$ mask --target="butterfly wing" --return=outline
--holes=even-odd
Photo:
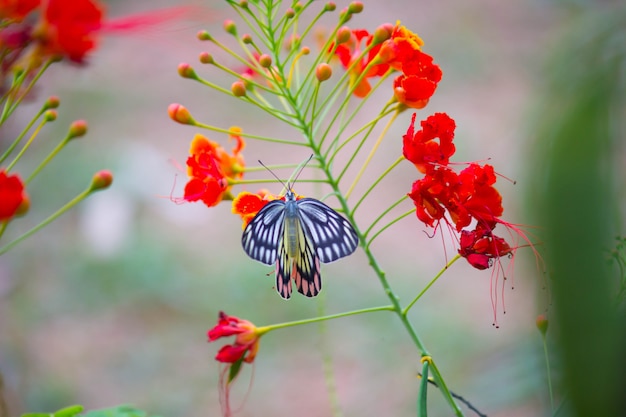
[[[264,206],[251,221],[246,227],[242,236],[242,245],[245,252],[252,258],[267,265],[273,265],[276,261],[278,257],[278,250],[280,241],[283,235],[285,211],[285,202],[281,200],[273,200]]]
[[[316,255],[312,242],[306,238],[299,219],[295,219],[291,225],[286,225],[278,247],[278,259],[276,267],[276,288],[281,297],[287,299],[290,297],[292,289],[292,280],[294,281],[298,292],[308,297],[314,297],[320,292],[321,288],[320,265],[319,260]],[[290,257],[287,243],[289,238],[287,230],[290,226],[295,229],[296,243],[295,253]]]
[[[328,263],[349,255],[355,251],[359,243],[359,239],[352,225],[344,218],[335,211],[321,201],[309,198],[305,198],[297,201],[302,228],[307,241],[312,242],[315,255],[323,263]]]

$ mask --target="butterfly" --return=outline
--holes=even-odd
[[[295,282],[298,292],[308,297],[317,296],[321,289],[320,263],[329,263],[353,253],[359,244],[359,238],[351,223],[323,202],[312,198],[298,199],[288,184],[284,200],[274,200],[265,205],[256,215],[245,228],[242,237],[242,245],[245,252],[252,258],[266,265],[276,264],[276,289],[282,298],[289,299],[292,292],[292,280]]]

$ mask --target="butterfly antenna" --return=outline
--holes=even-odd
[[[259,164],[269,171],[283,186],[287,190],[291,190],[291,187],[296,181],[302,172],[304,168],[310,161],[314,156],[312,153],[309,158],[305,161],[296,167],[296,173],[295,178],[292,174],[293,180],[290,178],[286,183],[282,180],[269,168],[264,164],[263,164],[261,160],[258,160]]]
[[[292,185],[294,184],[299,177],[306,165],[310,162],[314,155],[312,153],[309,158],[298,166],[296,171],[297,173],[294,178],[292,182],[290,178],[289,184]]]
[[[288,188],[284,181],[279,178],[273,171],[264,164],[263,164],[261,160],[258,160],[259,164],[262,166],[271,173],[273,177],[277,179],[287,190]]]

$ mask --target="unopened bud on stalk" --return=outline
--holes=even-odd
[[[197,79],[197,76],[193,68],[187,63],[182,63],[178,65],[178,73],[181,77],[186,78],[193,79]]]
[[[267,68],[271,67],[272,63],[272,58],[267,54],[263,54],[259,57],[258,61],[262,68]]]
[[[241,37],[242,42],[245,44],[252,44],[253,42],[252,36],[249,34],[243,34]]]
[[[111,185],[113,180],[113,176],[111,172],[107,170],[101,170],[94,175],[91,182],[90,191],[95,191],[102,190],[107,188]]]
[[[235,81],[231,86],[231,90],[232,92],[235,97],[242,97],[246,95],[246,87],[243,81]]]
[[[290,8],[288,8],[285,13],[285,16],[289,19],[293,18],[295,16],[295,12],[294,9]]]
[[[199,61],[203,64],[212,64],[215,62],[212,55],[207,52],[203,52],[199,54]]]
[[[364,7],[362,2],[357,1],[353,1],[348,7],[348,12],[352,14],[362,13]]]
[[[319,82],[323,82],[329,79],[332,75],[332,70],[331,66],[325,63],[322,63],[317,66],[316,71],[316,77]]]
[[[23,196],[22,200],[15,213],[15,216],[18,217],[24,216],[29,210],[30,208],[30,201],[29,197],[25,194],[23,194]]]
[[[232,35],[236,35],[237,34],[237,30],[235,22],[229,19],[227,19],[226,21],[225,19],[223,26],[225,31],[230,34]]]
[[[325,5],[324,10],[327,11],[331,12],[335,10],[336,10],[336,4],[333,2],[329,2]]]
[[[191,125],[195,124],[195,121],[188,110],[180,104],[176,103],[173,103],[168,106],[168,114],[172,120],[182,124],[187,124]]]
[[[336,38],[337,40],[337,44],[342,44],[348,42],[350,39],[352,34],[350,28],[346,26],[342,26],[337,32]]]
[[[45,104],[45,108],[48,109],[53,109],[58,108],[60,104],[60,100],[58,96],[51,96],[46,100]]]
[[[198,32],[196,36],[200,41],[208,41],[212,40],[212,37],[206,30],[202,30]]]
[[[547,332],[548,326],[548,320],[545,314],[540,314],[536,319],[536,325],[542,336],[545,336]]]
[[[84,136],[87,132],[88,126],[87,122],[84,120],[75,120],[70,126],[68,133],[68,139],[71,139]]]
[[[47,122],[52,122],[56,120],[58,115],[56,111],[54,110],[48,110],[44,112],[44,120]]]
[[[393,32],[393,25],[386,23],[376,28],[373,35],[372,44],[376,45],[385,41],[391,37]]]

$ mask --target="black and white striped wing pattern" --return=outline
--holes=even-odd
[[[320,263],[328,263],[349,255],[358,247],[359,239],[352,225],[335,211],[320,201],[310,198],[295,200],[294,194],[288,194],[288,201],[276,200],[270,202],[262,208],[245,229],[242,238],[242,244],[245,251],[250,257],[267,265],[276,264],[276,289],[283,299],[290,299],[293,279],[299,292],[308,297],[315,297],[321,289]],[[287,219],[286,210],[287,203],[291,214]],[[295,204],[295,213],[291,204]]]
[[[321,201],[309,198],[305,198],[297,201],[299,215],[306,239],[313,242],[316,254],[322,263],[328,263],[349,255],[355,251],[359,243],[359,239],[354,229],[350,223],[335,211]]]
[[[281,200],[273,200],[263,207],[246,227],[243,233],[242,240],[242,245],[245,252],[252,258],[267,265],[272,265],[276,262],[278,255],[279,242],[282,238],[284,229],[285,202]]]

